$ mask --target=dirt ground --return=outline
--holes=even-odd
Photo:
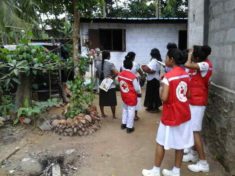
[[[120,96],[118,93],[118,102],[117,115],[118,119],[111,119],[111,112],[109,108],[105,109],[106,113],[110,116],[103,120],[101,129],[89,136],[81,137],[67,137],[59,136],[51,132],[41,132],[36,129],[22,127],[18,127],[17,130],[11,132],[11,136],[3,136],[7,129],[0,129],[0,160],[4,159],[10,152],[14,151],[15,147],[20,147],[20,150],[9,158],[10,162],[23,160],[21,159],[25,157],[36,153],[39,155],[46,151],[50,151],[55,154],[59,151],[64,151],[70,149],[76,149],[76,151],[80,153],[75,166],[79,169],[74,172],[73,176],[141,176],[141,170],[144,168],[152,168],[154,157],[156,131],[161,113],[149,113],[143,110],[139,111],[140,120],[135,123],[135,127],[136,129],[134,133],[128,134],[124,131],[120,129],[121,111],[121,103]],[[221,166],[216,162],[210,158],[209,159],[211,172],[206,174],[204,173],[192,173],[187,170],[187,165],[183,164],[181,174],[183,176],[223,176],[225,175]],[[166,152],[162,168],[171,168],[174,161],[174,152],[170,150]],[[8,175],[5,167],[0,168],[0,176]],[[96,103],[98,102],[96,97]]]

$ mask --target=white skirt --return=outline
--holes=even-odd
[[[188,121],[178,126],[168,126],[164,125],[161,121],[160,123],[157,134],[156,141],[159,144],[163,146],[165,150],[172,149],[180,150],[183,149],[192,147],[194,145],[194,141],[193,132],[191,126],[191,121]]]
[[[191,118],[191,122],[193,131],[201,131],[202,127],[202,124],[205,111],[206,107],[207,106],[198,106],[190,105]]]
[[[141,110],[142,107],[141,102],[141,97],[138,97],[137,100],[137,104],[135,108],[136,111]]]

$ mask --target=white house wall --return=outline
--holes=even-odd
[[[116,66],[118,68],[120,67],[125,56],[127,52],[132,51],[136,52],[136,62],[141,64],[145,64],[151,59],[149,54],[152,48],[158,48],[160,51],[163,59],[165,59],[166,54],[167,50],[166,51],[166,46],[168,42],[174,42],[178,45],[178,40],[179,30],[187,30],[187,24],[130,24],[108,23],[81,23],[81,36],[88,36],[88,30],[91,29],[107,28],[116,29],[126,29],[126,52],[111,52],[111,60]]]

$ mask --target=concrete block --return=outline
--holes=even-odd
[[[216,4],[212,6],[211,11],[212,15],[215,17],[221,15],[224,11],[224,3],[222,0],[220,3],[216,3]]]
[[[235,9],[235,1],[233,0],[227,0],[226,2],[225,0],[224,6],[224,10],[227,12]]]
[[[226,40],[228,42],[235,42],[235,28],[230,28],[232,29],[229,29],[227,33]]]
[[[234,58],[235,54],[235,44],[233,44],[232,47],[233,54],[232,54]]]
[[[232,45],[224,45],[226,46],[222,46],[221,49],[221,55],[222,53],[225,57],[226,55],[226,58],[232,58],[233,56]]]
[[[224,29],[227,28],[232,27],[234,25],[235,15],[235,11],[234,14],[228,13],[224,13],[224,14],[220,16],[220,27]]]

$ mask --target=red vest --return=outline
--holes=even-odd
[[[191,78],[189,86],[190,94],[189,103],[192,105],[202,106],[206,106],[208,102],[208,91],[209,81],[212,74],[212,65],[211,61],[207,59],[205,62],[207,62],[209,65],[209,69],[205,77],[203,77],[201,76],[201,72],[198,70],[192,70],[192,68],[189,72]]]
[[[191,119],[189,104],[187,97],[188,87],[190,79],[188,74],[185,72],[183,68],[179,67],[174,67],[171,71],[165,74],[164,77],[168,80],[169,84],[169,93],[167,101],[163,102],[163,110],[161,120],[164,125],[171,126],[177,126]]]
[[[122,99],[125,104],[129,106],[136,106],[137,102],[137,94],[134,88],[133,81],[137,77],[131,71],[125,70],[121,72],[120,72],[118,76],[118,80],[120,84],[120,90]]]

